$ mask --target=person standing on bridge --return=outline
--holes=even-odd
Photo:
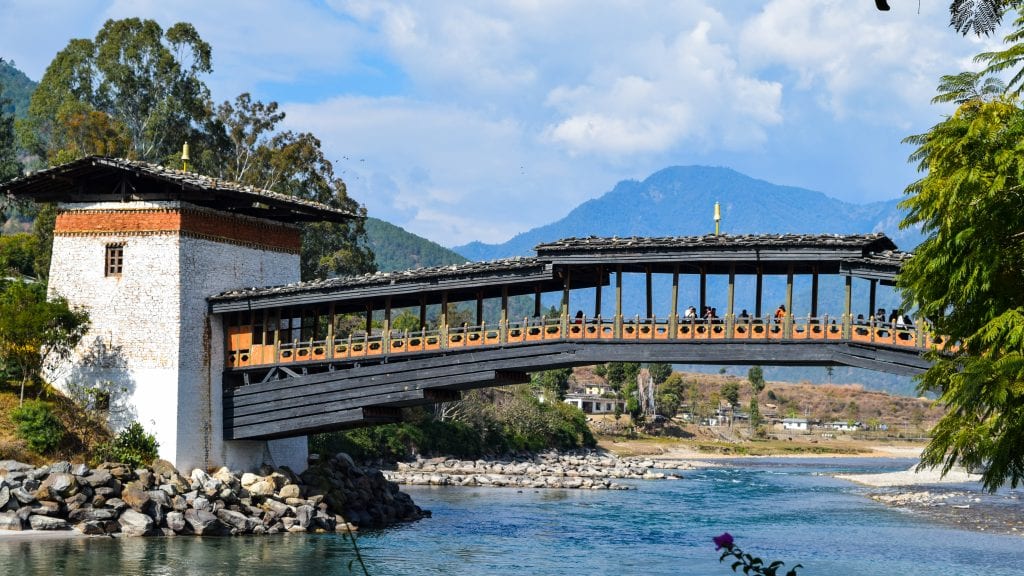
[[[784,304],[778,307],[774,314],[774,318],[777,323],[780,323],[784,321],[786,314],[786,309]]]

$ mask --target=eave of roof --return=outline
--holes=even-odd
[[[541,282],[557,282],[550,265],[541,259],[517,257],[509,259],[413,269],[393,272],[384,272],[301,282],[271,287],[257,287],[228,291],[209,298],[211,310],[216,313],[248,309],[309,304],[370,298],[418,296],[427,293],[440,293],[446,291],[475,290],[489,287],[494,290],[517,285],[534,285]]]
[[[95,156],[90,156],[69,163],[39,171],[0,185],[0,194],[42,202],[124,201],[155,199],[179,200],[223,211],[286,222],[345,221],[363,216],[320,203],[194,173],[171,169],[147,162]],[[115,178],[120,185],[127,177],[129,189],[112,185]],[[153,187],[146,189],[137,185],[147,182]]]

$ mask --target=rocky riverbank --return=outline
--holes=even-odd
[[[41,468],[13,461],[0,461],[0,530],[76,530],[82,534],[140,536],[271,534],[286,532],[320,532],[382,526],[429,516],[376,469],[358,466],[344,453],[312,463],[308,470],[298,476],[286,468],[272,469],[266,466],[256,473],[235,473],[224,467],[211,474],[197,468],[185,477],[168,462],[157,460],[151,466],[134,470],[121,463],[104,463],[95,468],[61,461]]]
[[[624,490],[630,487],[616,481],[626,479],[661,480],[682,478],[677,472],[652,472],[655,466],[664,469],[666,465],[647,458],[622,458],[595,450],[564,453],[553,452],[489,460],[461,460],[446,458],[422,459],[407,463],[399,462],[394,470],[384,470],[387,479],[399,484],[449,486],[481,486],[523,488],[549,488],[607,490]],[[694,466],[684,462],[671,465],[673,470],[689,470]]]

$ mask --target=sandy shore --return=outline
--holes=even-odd
[[[839,474],[835,477],[868,486],[877,487],[917,486],[930,485],[976,483],[980,481],[980,475],[969,473],[962,468],[951,469],[944,477],[939,468],[927,469],[919,471],[913,467],[907,470],[887,473],[869,474]]]
[[[23,540],[31,540],[35,541],[44,540],[62,540],[80,538],[92,538],[76,530],[72,529],[70,530],[51,530],[47,531],[33,530],[0,530],[0,543],[4,543],[15,542]]]

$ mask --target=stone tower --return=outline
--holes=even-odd
[[[146,163],[117,159],[90,157],[18,179],[0,188],[16,197],[58,203],[48,291],[88,310],[92,324],[73,360],[48,374],[52,383],[66,390],[103,389],[115,427],[135,419],[158,438],[160,455],[182,469],[220,465],[250,469],[265,463],[288,465],[297,471],[305,469],[306,437],[267,441],[223,441],[221,404],[224,337],[219,318],[208,313],[207,297],[242,287],[282,285],[300,280],[301,221],[343,221],[352,215],[322,205]]]

